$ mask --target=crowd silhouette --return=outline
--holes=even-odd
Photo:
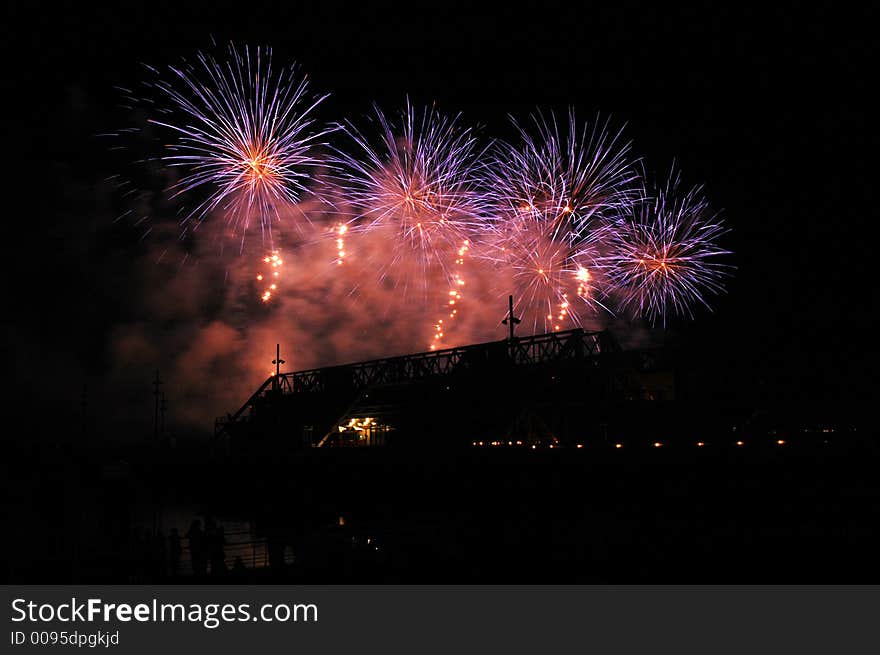
[[[223,575],[227,573],[225,546],[226,546],[225,527],[214,522],[211,518],[206,518],[204,530],[199,519],[194,519],[191,524],[186,536],[188,544],[193,574],[197,576],[204,576],[209,573],[215,576]]]
[[[241,556],[236,555],[232,567],[227,566],[227,541],[225,527],[207,516],[203,526],[202,519],[194,518],[185,534],[181,535],[177,527],[169,528],[167,535],[160,527],[153,530],[139,526],[131,531],[129,546],[130,577],[132,582],[141,582],[179,578],[186,576],[204,577],[243,576],[248,570]]]

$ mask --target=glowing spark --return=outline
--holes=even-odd
[[[277,251],[262,258],[262,262],[269,265],[273,270],[272,277],[276,279],[279,278],[279,268],[283,265],[283,261]],[[273,292],[277,290],[278,286],[276,282],[272,282],[260,293],[260,298],[263,303],[267,303],[273,296]],[[257,281],[263,281],[264,275],[261,273],[256,276]]]

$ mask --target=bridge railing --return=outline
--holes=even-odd
[[[389,384],[440,376],[485,365],[500,358],[518,366],[588,358],[617,349],[616,345],[608,332],[585,332],[582,328],[514,339],[433,351],[281,374],[268,378],[236,413],[216,420],[215,435],[222,433],[230,423],[235,423],[260,398],[271,393],[290,394],[326,391],[329,385],[343,384],[355,391],[382,384]]]
[[[518,339],[511,342],[510,349],[511,357],[515,365],[524,365],[573,359],[580,359],[596,356],[603,352],[603,332],[589,333],[579,330],[571,331],[550,333],[525,339]]]
[[[323,391],[327,380],[346,379],[356,389],[382,384],[406,381],[447,374],[486,363],[500,352],[506,351],[510,361],[517,365],[525,365],[595,356],[608,350],[612,342],[606,332],[586,332],[580,329],[515,339],[511,342],[493,342],[322,368],[281,374],[278,385],[283,393],[295,393],[305,391]]]
[[[224,562],[227,570],[233,570],[237,558],[241,559],[243,565],[249,569],[267,568],[270,564],[269,547],[269,540],[264,537],[257,537],[248,532],[230,532],[225,534],[226,541],[223,547],[224,555]],[[185,539],[181,549],[179,576],[188,576],[193,574],[192,555],[188,544]],[[285,564],[293,563],[293,554],[287,546],[282,546],[282,556]],[[207,573],[213,575],[210,553],[206,553]]]

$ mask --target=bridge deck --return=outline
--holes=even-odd
[[[354,392],[378,385],[412,381],[469,370],[500,363],[515,366],[524,366],[569,360],[580,360],[620,350],[608,332],[587,332],[581,329],[565,331],[446,349],[287,373],[269,377],[236,413],[216,419],[215,436],[219,436],[229,424],[234,423],[248,412],[259,399],[270,393],[291,394],[326,392],[330,386],[342,386]]]

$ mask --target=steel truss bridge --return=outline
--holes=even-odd
[[[221,437],[233,425],[248,418],[259,404],[277,397],[304,394],[320,394],[342,390],[355,394],[383,385],[401,384],[467,372],[503,367],[518,368],[543,364],[596,359],[601,355],[620,352],[620,348],[607,331],[586,332],[582,328],[545,334],[367,361],[349,364],[270,375],[236,413],[218,418],[215,424],[215,437]]]

